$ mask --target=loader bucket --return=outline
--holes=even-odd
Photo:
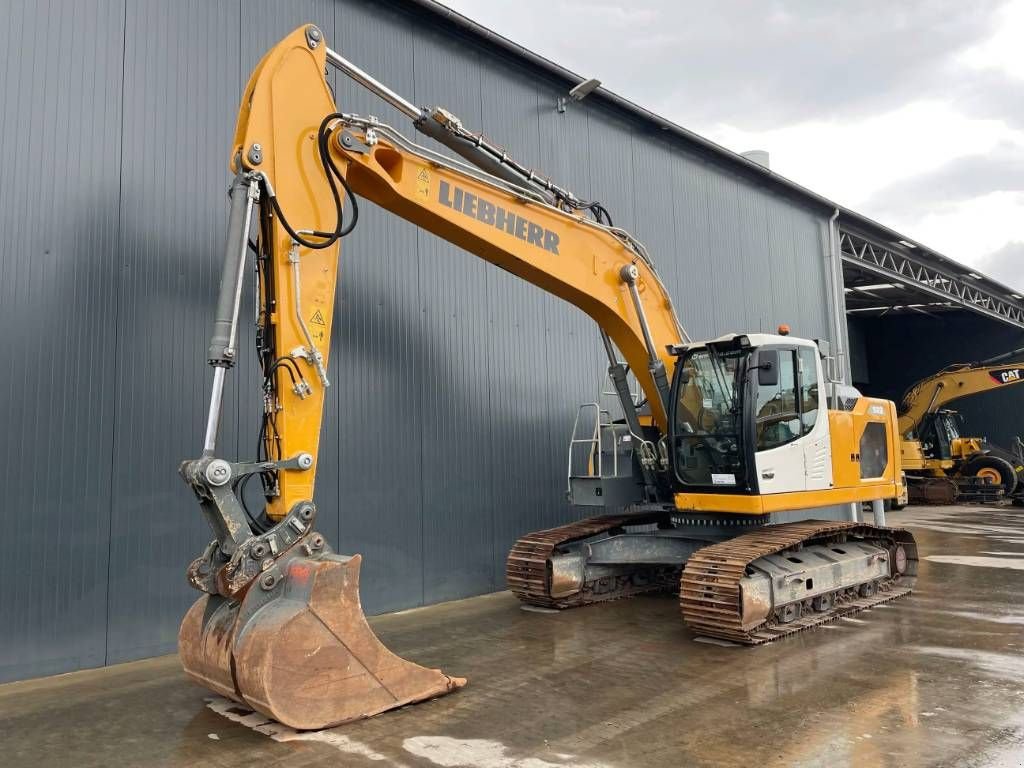
[[[297,730],[319,729],[374,715],[400,706],[444,695],[464,685],[466,681],[408,662],[389,651],[370,629],[358,600],[360,556],[323,555],[315,558],[296,558],[287,563],[282,581],[268,592],[255,582],[239,604],[216,595],[203,595],[187,612],[179,632],[179,653],[186,673],[196,682]]]

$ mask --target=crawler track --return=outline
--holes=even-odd
[[[680,604],[685,622],[699,634],[751,645],[766,643],[910,594],[917,565],[916,545],[912,535],[903,529],[884,528],[854,523],[816,521],[812,520],[769,526],[699,550],[687,562],[680,581]],[[742,611],[741,581],[749,565],[759,558],[812,543],[838,542],[848,538],[856,538],[891,551],[901,544],[908,558],[905,575],[891,577],[877,585],[877,590],[871,596],[862,596],[854,589],[844,590],[836,596],[834,607],[824,612],[806,613],[794,621],[782,623],[773,617],[755,626],[745,626]]]
[[[585,519],[575,523],[531,533],[519,539],[509,553],[506,564],[506,575],[509,588],[523,603],[557,609],[575,607],[627,597],[648,592],[676,589],[680,569],[669,567],[638,568],[629,573],[585,583],[580,592],[568,596],[555,598],[550,595],[549,586],[548,560],[562,546],[606,532],[625,524],[642,524],[654,522],[659,518],[631,516],[604,516]]]
[[[523,603],[555,609],[572,608],[652,592],[678,588],[683,619],[698,634],[750,645],[766,643],[910,594],[917,568],[917,549],[912,535],[904,530],[847,522],[805,521],[768,526],[700,549],[688,560],[680,578],[679,569],[662,566],[641,568],[585,583],[578,593],[554,598],[550,593],[549,558],[558,554],[560,548],[627,525],[642,525],[658,521],[659,517],[603,516],[529,534],[518,540],[507,557],[506,574],[509,588]],[[806,611],[799,619],[783,623],[774,616],[752,627],[744,623],[740,582],[751,563],[762,557],[811,544],[841,542],[852,537],[894,552],[901,544],[908,559],[905,573],[876,583],[873,595],[861,596],[856,585],[834,594],[833,608],[823,612]]]

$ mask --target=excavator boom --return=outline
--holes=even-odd
[[[952,365],[939,372],[917,382],[909,388],[903,397],[899,419],[900,433],[906,437],[915,432],[925,417],[959,399],[1024,382],[1024,347],[984,361],[973,363]]]

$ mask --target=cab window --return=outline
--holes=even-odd
[[[756,439],[756,447],[758,451],[766,450],[785,444],[799,437],[802,433],[797,384],[797,358],[794,350],[781,349],[779,353],[778,383],[773,386],[759,386],[757,392],[755,425]]]
[[[798,351],[800,394],[800,408],[801,420],[804,434],[810,432],[817,420],[819,412],[819,394],[820,390],[817,374],[817,350],[809,347],[801,347]]]
[[[818,420],[820,407],[820,390],[817,365],[817,350],[810,347],[802,347],[795,349],[779,349],[778,384],[770,387],[758,386],[756,424],[757,450],[768,450],[785,444],[811,431]]]

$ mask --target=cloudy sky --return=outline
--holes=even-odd
[[[582,75],[601,79],[610,90],[734,150],[767,149],[775,171],[1013,286],[1024,290],[1024,0],[629,0],[443,0],[448,6]]]

